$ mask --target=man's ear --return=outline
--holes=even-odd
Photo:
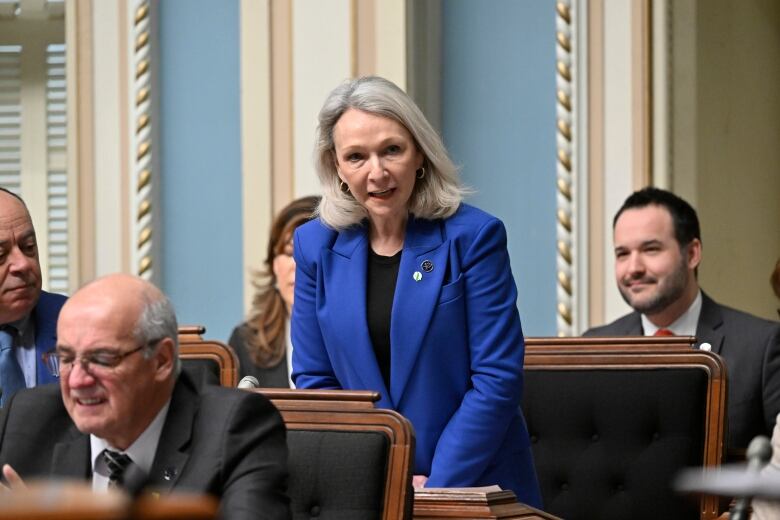
[[[174,371],[176,362],[175,345],[172,338],[166,337],[158,343],[153,359],[155,360],[155,380],[162,382],[168,380],[172,372]]]
[[[701,241],[697,238],[693,238],[686,248],[687,254],[686,261],[689,269],[695,270],[699,265],[701,261],[702,247]]]

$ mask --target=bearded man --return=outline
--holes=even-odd
[[[702,243],[698,217],[692,206],[671,192],[655,188],[645,188],[630,195],[616,214],[613,223],[616,280],[620,293],[634,311],[609,324],[586,331],[585,336],[677,335],[696,336],[698,348],[716,353],[724,359],[728,375],[728,401],[727,444],[730,450],[744,450],[755,435],[770,435],[780,408],[780,323],[767,320],[718,304],[699,288],[697,271],[702,259]]]

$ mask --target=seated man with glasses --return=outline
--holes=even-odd
[[[210,385],[197,386],[180,368],[176,317],[169,301],[157,288],[141,279],[125,275],[112,275],[88,284],[69,299],[59,315],[57,349],[48,355],[48,364],[59,371],[60,387],[51,385],[17,392],[0,416],[0,465],[10,488],[21,485],[21,479],[47,477],[87,479],[97,491],[125,484],[130,488],[130,478],[143,480],[152,491],[184,490],[211,494],[221,498],[220,515],[225,518],[290,518],[285,488],[287,475],[285,429],[278,411],[262,395]]]

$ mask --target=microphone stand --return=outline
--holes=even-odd
[[[772,448],[770,440],[765,436],[756,436],[750,443],[747,449],[746,455],[747,461],[747,473],[759,473],[764,466],[768,463],[772,456]],[[750,495],[737,498],[729,515],[730,520],[748,520],[750,516],[750,506],[752,499]]]

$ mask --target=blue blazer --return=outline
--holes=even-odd
[[[49,383],[58,382],[58,377],[53,376],[50,371],[45,365],[42,358],[43,354],[55,348],[56,344],[56,326],[59,313],[67,298],[61,295],[42,291],[38,301],[32,312],[35,329],[35,342],[37,365],[37,385],[41,385]]]
[[[415,474],[429,475],[428,487],[458,487],[496,484],[514,491],[523,502],[539,507],[541,501],[530,449],[529,437],[520,406],[523,383],[524,342],[516,302],[517,293],[506,247],[506,232],[501,220],[463,203],[454,216],[443,220],[408,219],[392,310],[390,389],[385,386],[369,336],[366,313],[367,258],[369,245],[366,226],[355,226],[337,233],[316,219],[296,229],[293,254],[297,263],[294,306],[292,316],[293,378],[298,388],[364,389],[380,391],[379,407],[396,409],[413,423],[416,436]]]

